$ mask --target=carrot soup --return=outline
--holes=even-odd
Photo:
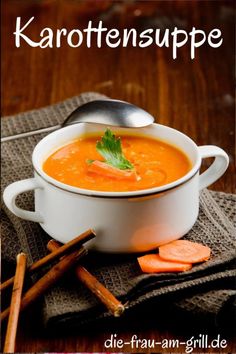
[[[179,179],[189,172],[192,166],[187,156],[179,149],[165,142],[150,137],[138,135],[121,135],[118,139],[108,128],[104,136],[84,136],[63,146],[49,156],[43,164],[43,171],[53,178],[63,183],[80,188],[99,191],[119,192],[140,190],[152,188],[167,184]]]

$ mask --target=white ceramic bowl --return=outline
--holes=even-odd
[[[190,230],[196,221],[199,208],[199,191],[216,181],[225,171],[228,165],[228,156],[223,150],[215,146],[204,146],[198,147],[189,137],[178,131],[163,125],[154,124],[145,128],[131,129],[119,128],[118,132],[132,134],[142,134],[157,138],[180,148],[189,158],[192,163],[192,169],[183,177],[173,182],[160,187],[130,192],[110,192],[86,190],[64,184],[47,175],[42,169],[42,164],[49,155],[58,148],[85,133],[97,132],[103,134],[104,126],[81,123],[63,128],[50,134],[40,141],[35,148],[33,154],[34,178],[18,181],[10,185],[5,189],[3,197],[8,208],[18,217],[40,223],[41,227],[52,237],[59,241],[65,243],[87,229],[94,228],[98,236],[90,242],[90,247],[100,251],[111,252],[137,252],[150,250],[161,244],[180,238]],[[35,212],[27,211],[16,206],[15,201],[17,195],[30,190],[35,190]],[[213,164],[203,173],[199,174],[202,158],[215,157]],[[112,131],[118,131],[111,126]]]

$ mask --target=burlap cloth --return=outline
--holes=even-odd
[[[119,298],[127,305],[127,315],[151,304],[155,316],[159,314],[163,308],[168,309],[170,316],[175,312],[184,315],[193,315],[207,320],[212,319],[209,323],[216,325],[224,323],[222,319],[234,318],[233,298],[236,292],[234,288],[235,278],[235,224],[235,195],[205,190],[200,195],[200,212],[198,220],[193,228],[185,237],[190,240],[204,243],[212,248],[212,257],[208,262],[194,266],[190,271],[177,274],[156,274],[150,275],[142,274],[137,264],[136,256],[89,254],[85,262],[86,267]],[[89,325],[93,322],[108,320],[111,316],[90,292],[70,275],[45,294],[42,307],[42,312],[45,325],[52,328],[68,328],[72,326]],[[28,254],[30,263],[42,257],[47,252],[45,247],[49,237],[36,223],[22,220],[14,216],[2,202],[2,257],[4,261],[15,263],[16,254],[22,250]],[[81,104],[103,96],[95,93],[86,93],[52,106],[8,117],[2,119],[2,137],[42,127],[46,127],[61,123],[71,111]],[[31,156],[33,149],[37,143],[45,134],[40,134],[2,144],[2,191],[9,184],[17,180],[28,178],[33,175],[31,160]],[[18,197],[18,204],[27,209],[33,209],[33,195],[29,192]]]

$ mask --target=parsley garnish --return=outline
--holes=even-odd
[[[97,142],[96,147],[97,151],[102,155],[105,160],[105,164],[106,163],[114,167],[122,170],[129,169],[133,169],[134,167],[131,163],[131,162],[126,159],[122,152],[121,139],[116,137],[111,130],[107,128],[104,135],[101,139],[102,140]]]

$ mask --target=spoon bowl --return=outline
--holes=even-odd
[[[144,127],[150,125],[154,122],[154,117],[144,110],[134,105],[124,101],[108,99],[96,100],[84,104],[75,109],[65,120],[63,123],[58,125],[26,132],[1,138],[1,142],[9,141],[18,139],[42,133],[51,132],[66,126],[82,123],[94,123],[115,126],[135,128]]]
[[[148,126],[154,122],[154,117],[144,110],[134,105],[124,101],[107,99],[108,100],[97,100],[86,103],[73,111],[63,123],[62,126],[66,126],[69,125],[83,122],[104,124],[107,125],[125,127],[130,127],[135,128]]]

